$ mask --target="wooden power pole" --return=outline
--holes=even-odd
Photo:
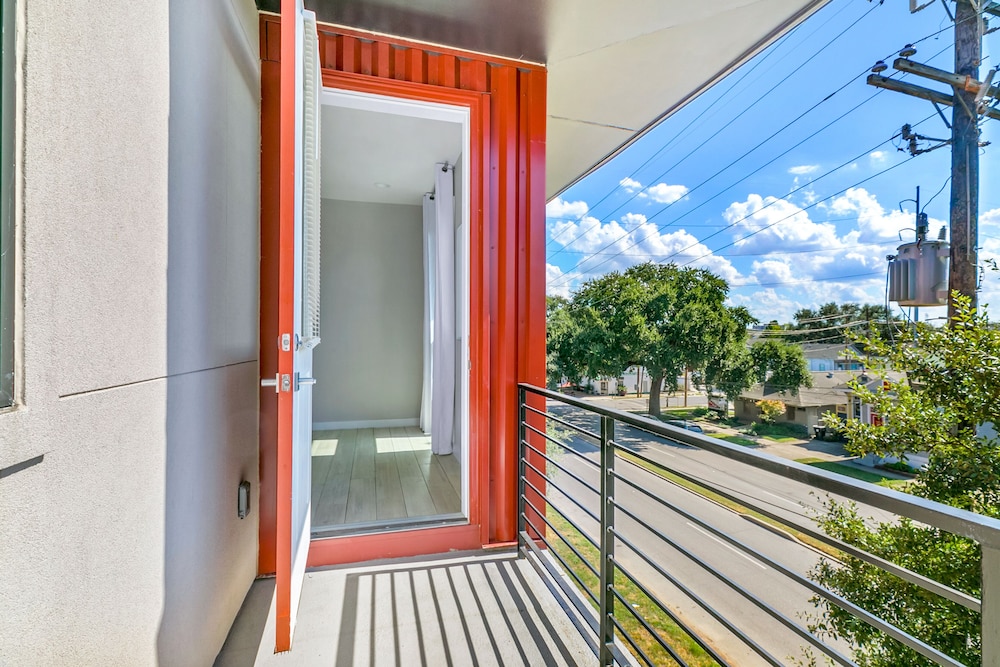
[[[950,255],[948,314],[950,320],[955,315],[954,291],[971,298],[973,307],[977,306],[978,270],[979,128],[979,115],[1000,119],[1000,109],[986,105],[990,98],[1000,98],[1000,90],[990,85],[995,69],[984,82],[978,81],[983,29],[984,25],[978,3],[971,0],[955,0],[954,30],[955,42],[955,72],[949,72],[908,60],[916,51],[910,44],[893,63],[893,68],[952,86],[953,95],[879,75],[888,67],[879,60],[868,79],[868,84],[929,100],[944,118],[939,105],[952,106],[951,138],[927,149],[917,149],[917,140],[927,140],[931,138],[911,133],[909,124],[903,127],[903,136],[910,141],[910,153],[916,155],[951,143]],[[1000,8],[993,0],[981,0],[983,12],[999,15]]]
[[[948,315],[949,321],[955,316],[955,303],[951,296],[955,291],[971,298],[973,308],[977,307],[978,265],[977,257],[979,182],[979,136],[977,103],[979,68],[981,57],[982,19],[970,0],[957,0],[954,31],[955,39],[955,73],[978,85],[954,86],[957,102],[952,109],[952,168],[950,210],[950,257]]]

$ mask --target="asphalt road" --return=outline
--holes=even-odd
[[[692,520],[618,481],[615,495],[621,505],[671,538],[677,545],[758,597],[796,623],[805,626],[809,615],[815,615],[811,592],[770,565],[743,552]],[[809,511],[822,502],[804,485],[743,466],[698,449],[671,442],[619,425],[615,440],[670,468],[702,478],[799,523],[810,523]],[[779,660],[791,665],[800,657],[807,642],[739,594],[718,577],[620,512],[617,527],[628,540]],[[681,510],[735,538],[800,575],[806,575],[823,557],[819,552],[761,526],[705,498],[619,459],[618,470],[624,477]],[[624,566],[736,665],[767,664],[740,640],[628,548],[620,545],[617,555]],[[596,514],[598,510],[598,497],[570,476],[550,467],[549,473],[556,485]],[[551,501],[594,538],[599,527],[587,514],[550,487]],[[557,461],[596,488],[599,481],[597,468],[578,457],[563,453]],[[595,432],[598,428],[595,416],[567,406],[552,405],[549,410],[570,422]],[[562,438],[587,459],[598,462],[597,448],[585,438],[567,433]],[[845,645],[834,645],[846,653]]]

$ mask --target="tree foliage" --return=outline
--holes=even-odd
[[[795,340],[801,342],[850,343],[850,332],[866,337],[887,337],[888,327],[899,321],[898,317],[892,316],[884,305],[850,303],[838,304],[831,301],[814,310],[807,308],[798,310],[794,315],[795,322],[787,326],[788,329],[803,332],[795,335]],[[843,326],[856,323],[849,327]]]
[[[785,410],[785,406],[783,402],[777,400],[765,399],[756,402],[756,406],[759,408],[761,421],[768,424],[774,423],[781,415]]]
[[[878,338],[863,341],[878,361],[872,370],[884,378],[889,370],[906,372],[904,380],[888,380],[873,392],[858,384],[853,387],[858,396],[884,418],[880,426],[849,420],[843,428],[850,452],[905,457],[907,451],[927,449],[930,463],[920,471],[909,491],[917,496],[995,517],[1000,517],[1000,454],[996,437],[979,436],[977,426],[1000,419],[1000,333],[972,310],[968,300],[957,296],[958,314],[947,329],[920,326],[918,333],[892,345]],[[823,562],[812,571],[813,579],[966,664],[981,665],[979,615],[905,582],[855,558],[847,557],[842,567]],[[904,519],[874,526],[859,515],[854,506],[830,501],[819,523],[830,535],[974,596],[980,596],[980,549],[976,542]],[[831,604],[816,600],[824,613],[815,625],[819,631],[845,638],[855,647],[855,660],[864,667],[887,667],[934,664]]]
[[[550,371],[569,378],[610,376],[619,377],[631,366],[643,366],[649,371],[651,383],[649,412],[659,413],[659,390],[661,385],[676,391],[676,378],[688,369],[694,371],[697,382],[719,390],[731,399],[756,382],[775,374],[788,384],[803,377],[789,370],[794,365],[786,362],[795,355],[775,345],[755,356],[747,347],[747,327],[756,321],[746,308],[727,306],[728,283],[706,270],[647,263],[594,278],[583,284],[568,303],[557,305],[557,321],[550,324]],[[800,370],[809,376],[799,352]],[[766,363],[762,370],[757,363]]]

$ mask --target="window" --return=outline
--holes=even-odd
[[[14,309],[15,249],[13,213],[14,173],[13,147],[14,129],[14,23],[13,0],[0,0],[0,408],[12,406],[14,399]]]

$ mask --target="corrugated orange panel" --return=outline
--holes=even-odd
[[[482,523],[482,542],[509,542],[516,538],[517,476],[516,382],[524,380],[544,384],[545,317],[544,196],[545,70],[540,67],[436,45],[431,50],[423,44],[331,26],[322,26],[320,51],[323,68],[375,81],[396,81],[401,86],[420,85],[396,89],[379,85],[365,86],[360,78],[350,83],[379,94],[421,97],[421,86],[489,94],[482,106],[482,162],[468,165],[472,182],[473,220],[482,220],[470,230],[474,249],[479,253],[472,270],[477,292],[472,295],[471,313],[473,371],[470,428],[483,463],[478,470],[479,497],[469,499]],[[428,94],[427,98],[447,103],[448,95]],[[532,462],[544,471],[541,460]]]

